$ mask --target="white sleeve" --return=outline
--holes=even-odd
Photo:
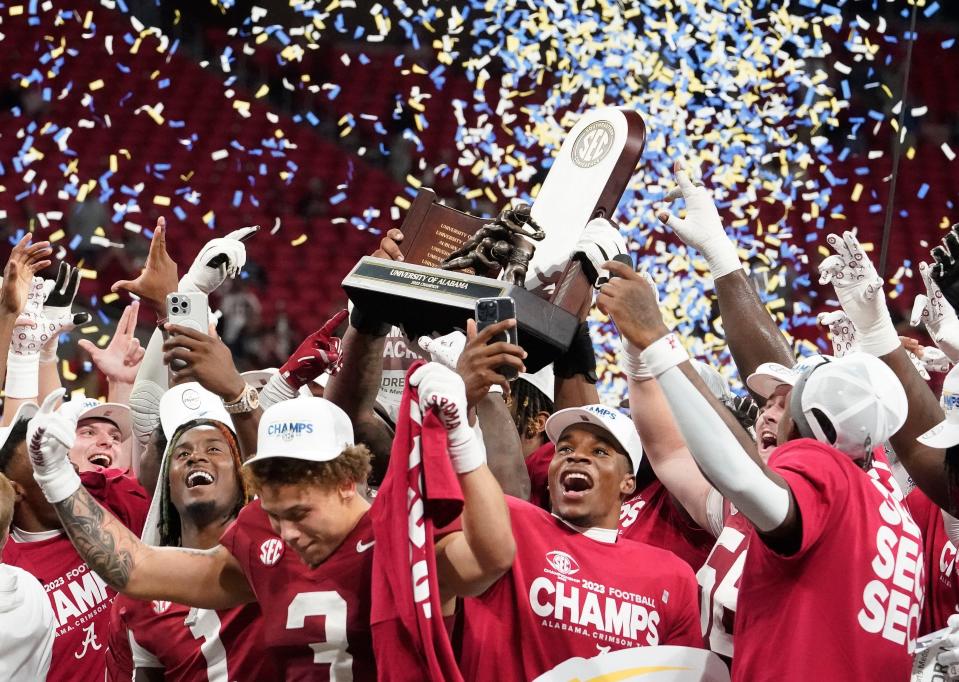
[[[164,669],[163,664],[158,660],[156,656],[141,646],[136,640],[132,631],[128,629],[127,631],[134,667],[134,669],[139,668],[155,668]]]
[[[723,496],[714,488],[711,487],[707,495],[706,506],[706,514],[708,525],[707,529],[714,537],[718,537],[724,526],[724,514],[723,510],[724,500]]]
[[[944,522],[945,530],[950,541],[954,546],[959,547],[959,519],[956,518],[947,513],[945,510],[941,510],[942,517]]]
[[[160,399],[168,387],[168,378],[167,369],[163,362],[163,338],[160,330],[156,329],[151,337],[144,355],[144,359],[138,372],[129,400],[134,437],[132,462],[134,474],[139,478],[139,464],[142,453],[146,448],[151,435],[160,423],[159,410]]]
[[[708,401],[677,365],[673,366],[658,375],[658,379],[689,450],[706,477],[723,496],[734,504],[759,531],[770,531],[780,526],[788,514],[790,499],[789,491],[773,482],[749,456]]]

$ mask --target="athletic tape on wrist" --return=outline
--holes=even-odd
[[[677,334],[670,332],[647,347],[640,355],[641,360],[646,364],[649,372],[653,377],[657,377],[670,368],[689,360],[688,352],[683,347]]]
[[[28,398],[37,398],[39,391],[39,353],[25,355],[15,354],[11,352],[8,355],[5,385],[5,392],[8,397],[17,399]]]
[[[628,377],[638,381],[644,381],[653,379],[654,377],[650,372],[648,367],[643,359],[641,350],[627,339],[623,337],[623,352],[619,364]]]

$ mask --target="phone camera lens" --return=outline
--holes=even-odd
[[[174,314],[179,313],[179,307],[175,306],[173,306],[172,309],[172,311]]]

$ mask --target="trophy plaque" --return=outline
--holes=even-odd
[[[568,348],[591,303],[592,289],[579,261],[571,258],[575,243],[591,218],[611,217],[638,164],[645,141],[645,125],[638,113],[626,109],[604,108],[585,113],[565,140],[534,202],[521,216],[538,231],[535,244],[521,234],[511,233],[512,242],[504,241],[502,225],[517,225],[507,217],[518,211],[504,211],[497,220],[476,217],[439,204],[432,189],[421,188],[402,225],[404,262],[364,256],[342,282],[353,303],[376,310],[383,320],[402,327],[408,338],[465,328],[466,320],[473,317],[476,299],[509,295],[515,301],[520,343],[529,355],[525,364],[531,373],[545,366]],[[480,253],[508,253],[509,266],[504,267],[505,279],[481,276],[473,266],[455,270],[442,269],[456,263],[489,262]],[[465,247],[476,245],[469,258],[455,258]]]

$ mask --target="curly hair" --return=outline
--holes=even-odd
[[[371,453],[365,445],[357,444],[345,448],[338,456],[331,460],[319,462],[283,457],[276,457],[252,462],[243,469],[249,485],[255,492],[265,485],[307,485],[325,488],[334,488],[344,483],[351,481],[359,485],[365,484],[371,471]]]
[[[172,458],[171,454],[183,434],[199,426],[212,426],[218,430],[228,445],[234,462],[234,466],[241,492],[231,513],[231,517],[235,517],[239,512],[253,497],[241,473],[242,461],[240,448],[235,435],[225,424],[214,420],[201,419],[188,422],[178,428],[169,442],[158,479],[160,499],[160,510],[159,533],[161,546],[181,546],[181,522],[179,514],[172,502],[170,491],[169,471]]]
[[[551,415],[554,411],[554,403],[548,396],[531,383],[521,377],[512,383],[509,404],[517,430],[522,437],[531,438],[536,435],[535,421],[538,414],[544,412]]]

